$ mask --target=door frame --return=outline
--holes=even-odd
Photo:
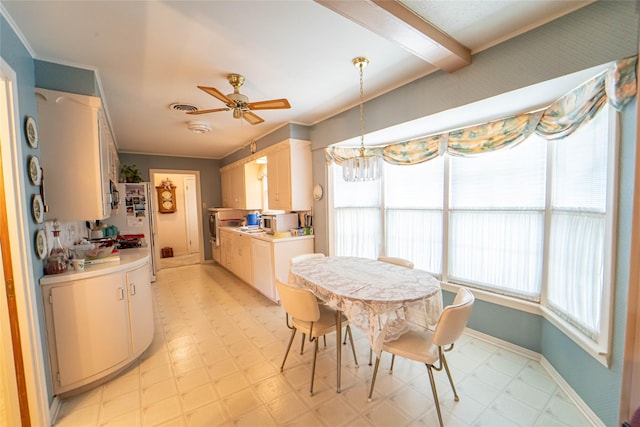
[[[202,210],[201,188],[200,181],[200,171],[198,170],[161,169],[157,169],[149,169],[149,180],[152,186],[154,186],[155,178],[156,174],[162,175],[166,174],[185,175],[195,175],[196,179],[196,201],[197,205],[195,208],[197,213],[198,227],[198,236],[200,243],[200,263],[204,263],[205,250],[204,249],[204,242]],[[156,240],[154,245],[155,249],[156,265],[160,266],[160,249]],[[152,191],[152,197],[154,200],[154,206],[157,206],[157,203],[155,191]],[[153,231],[155,240],[156,239],[157,227],[156,225],[156,230]]]
[[[26,400],[28,404],[28,420],[31,425],[50,425],[52,420],[49,406],[46,376],[45,372],[46,360],[40,328],[40,318],[37,292],[38,282],[35,278],[34,267],[33,235],[29,229],[30,222],[27,211],[28,201],[25,179],[26,175],[23,152],[22,128],[18,104],[18,77],[14,70],[0,57],[0,82],[6,90],[2,100],[7,120],[0,120],[0,156],[4,201],[1,215],[5,218],[2,233],[7,246],[3,248],[3,278],[10,273],[15,295],[15,312],[9,311],[10,322],[16,322],[19,326],[20,348],[12,347],[14,354],[22,359],[22,369],[26,386]],[[4,291],[0,303],[5,306],[8,302]],[[3,347],[7,337],[1,337]]]

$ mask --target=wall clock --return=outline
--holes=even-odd
[[[172,213],[176,211],[176,207],[175,186],[171,185],[172,186],[156,186],[158,205],[160,213]]]

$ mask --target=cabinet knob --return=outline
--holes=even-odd
[[[132,295],[132,296],[136,294],[135,284],[134,283],[130,283],[129,285],[130,291],[130,295]]]
[[[120,300],[124,300],[125,299],[125,295],[124,288],[120,287],[119,289],[118,287],[119,294],[119,298]]]

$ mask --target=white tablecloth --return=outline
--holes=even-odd
[[[292,285],[310,289],[330,306],[343,312],[351,324],[367,334],[372,348],[378,355],[384,342],[395,340],[410,329],[426,329],[436,323],[442,310],[442,300],[440,283],[432,276],[421,270],[407,268],[366,258],[346,257],[325,257],[302,261],[291,266],[289,280]]]

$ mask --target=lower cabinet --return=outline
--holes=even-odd
[[[253,238],[253,267],[254,287],[259,291],[270,299],[277,302],[279,299],[276,286],[276,279],[286,283],[288,279],[291,258],[297,255],[314,252],[314,238],[300,238],[266,241]]]
[[[244,234],[229,230],[222,230],[220,235],[221,237],[221,265],[247,283],[253,284],[252,263],[252,237]]]
[[[154,326],[149,263],[130,270],[119,271],[88,278],[67,281],[43,286],[43,294],[49,354],[55,394],[63,393],[96,381],[125,366],[139,356],[150,344],[153,338]]]

